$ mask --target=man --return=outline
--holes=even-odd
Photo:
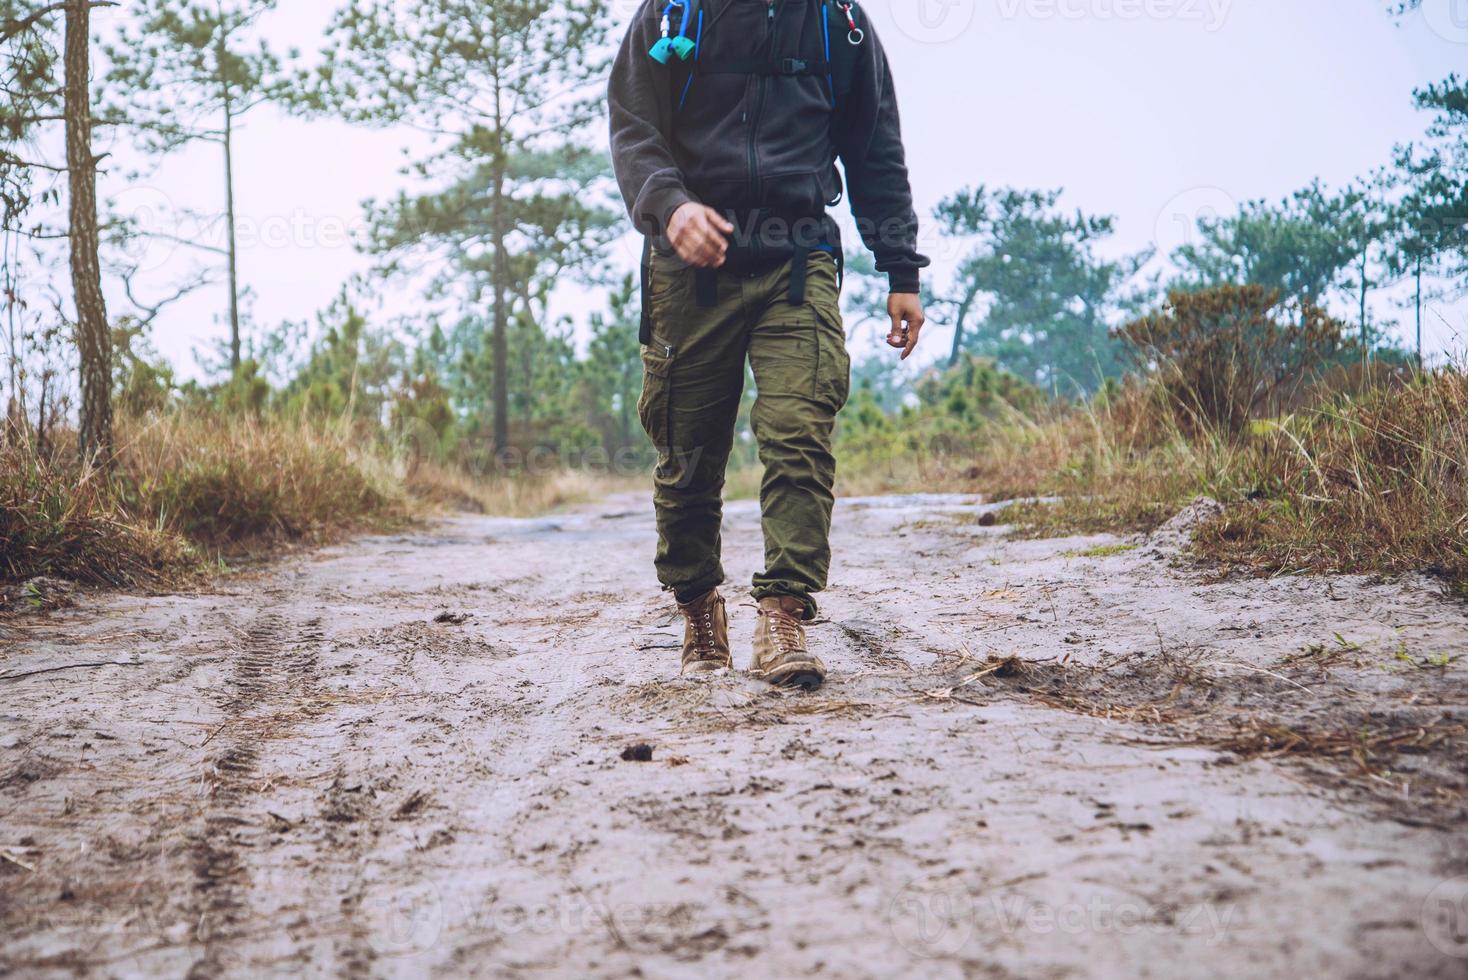
[[[890,286],[891,345],[906,359],[916,346],[924,319],[919,296],[919,270],[929,262],[916,251],[917,222],[904,160],[894,88],[883,49],[856,4],[833,0],[643,0],[620,50],[610,80],[611,144],[616,175],[633,221],[644,235],[641,421],[659,451],[654,497],[658,535],[655,569],[685,618],[683,674],[732,668],[720,563],[722,492],[748,357],[758,391],[750,419],[764,469],[760,495],[766,566],[752,581],[758,612],[752,673],[772,683],[814,688],[825,679],[825,665],[808,648],[802,623],[816,616],[815,594],[826,587],[835,466],[831,443],[835,416],[847,398],[850,367],[839,305],[841,238],[826,209],[842,196],[841,161],[858,229]]]

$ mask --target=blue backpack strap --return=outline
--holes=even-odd
[[[648,53],[653,60],[669,68],[675,111],[681,109],[686,101],[693,81],[693,66],[698,60],[701,53],[705,14],[701,0],[654,0],[650,8],[659,25],[662,37]]]
[[[686,102],[693,83],[697,65],[701,57],[704,22],[704,10],[698,0],[688,0],[692,34],[694,45],[692,56],[689,62],[688,76],[684,83],[676,108],[680,112]]]

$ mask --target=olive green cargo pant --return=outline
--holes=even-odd
[[[659,453],[654,492],[658,541],[655,563],[659,581],[685,602],[724,581],[721,553],[722,490],[744,383],[747,355],[758,391],[750,419],[764,469],[760,492],[766,568],[753,579],[753,597],[794,596],[806,600],[808,618],[816,614],[813,594],[825,588],[830,558],[829,536],[835,466],[831,445],[835,416],[848,397],[850,368],[839,306],[839,287],[834,259],[822,251],[810,255],[804,303],[790,303],[790,264],[756,276],[719,270],[716,306],[699,305],[694,271],[673,256],[656,252],[653,257],[647,296],[654,343],[642,347],[644,379],[638,415]]]

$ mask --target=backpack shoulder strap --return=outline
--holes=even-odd
[[[693,84],[694,68],[701,52],[705,22],[705,13],[701,0],[681,0],[681,6],[687,11],[686,28],[683,15],[677,8],[673,10],[670,19],[670,30],[675,37],[685,37],[691,45],[685,58],[673,58],[669,59],[672,104],[675,115],[681,109]],[[658,0],[654,5],[654,12],[660,21],[664,11],[670,8],[669,0]]]
[[[845,102],[852,89],[860,50],[866,39],[865,16],[857,4],[846,0],[821,0],[825,16],[823,22],[823,41],[826,58],[831,74],[828,80],[832,90],[833,108],[839,109]]]

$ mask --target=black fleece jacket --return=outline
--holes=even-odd
[[[702,0],[704,24],[697,58],[664,66],[649,56],[667,0],[643,0],[616,58],[609,86],[611,145],[615,172],[633,222],[646,236],[661,237],[675,208],[693,200],[722,211],[736,227],[729,251],[730,267],[753,267],[784,259],[798,247],[840,246],[838,227],[825,211],[842,196],[842,181],[834,163],[841,161],[858,230],[893,292],[916,293],[927,259],[916,251],[917,223],[903,151],[895,90],[885,53],[869,22],[860,18],[866,36],[855,52],[849,92],[835,93],[825,57],[821,0]],[[846,31],[832,28],[830,46],[847,45]],[[833,62],[854,53],[833,50]],[[675,8],[672,29],[678,31],[680,15]]]

